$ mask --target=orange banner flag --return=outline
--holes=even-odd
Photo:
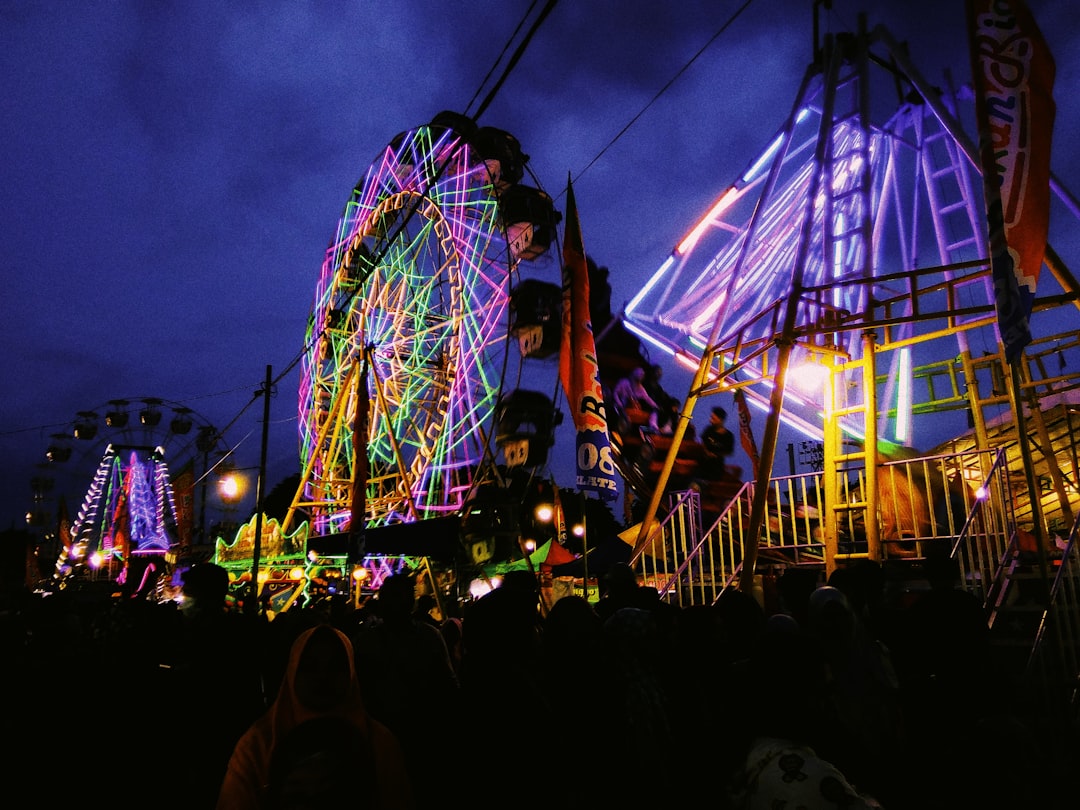
[[[616,472],[608,428],[603,392],[600,382],[596,350],[589,309],[589,286],[588,269],[576,203],[571,183],[568,177],[566,225],[563,248],[563,338],[560,350],[560,378],[570,407],[576,431],[577,489],[597,492],[604,500],[614,500],[618,495]]]

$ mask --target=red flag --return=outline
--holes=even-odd
[[[577,489],[598,492],[603,499],[612,500],[618,496],[616,473],[609,435],[602,387],[600,383],[595,344],[589,309],[589,283],[587,262],[573,189],[568,177],[567,194],[567,219],[563,248],[563,287],[562,340],[560,350],[560,378],[571,410],[576,431]]]
[[[1049,218],[1050,145],[1056,109],[1052,94],[1055,72],[1054,60],[1028,8],[1022,0],[968,0],[967,7],[971,56],[987,212],[991,266],[999,326],[1007,360],[1012,361],[1031,340],[1029,319],[1045,252]]]
[[[551,539],[549,548],[544,560],[540,565],[543,567],[549,568],[576,561],[579,558],[556,539]]]
[[[130,516],[129,502],[132,479],[132,473],[130,467],[125,475],[111,519],[111,523],[107,536],[109,542],[105,544],[106,550],[120,553],[120,558],[126,567],[131,551]]]
[[[753,465],[753,472],[756,477],[760,461],[759,452],[750,425],[751,417],[743,389],[737,389],[734,394],[734,400],[737,406],[740,429],[740,443]]]

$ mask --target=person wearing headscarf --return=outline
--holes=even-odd
[[[349,744],[356,753],[355,772],[375,774],[374,794],[367,799],[383,810],[411,810],[414,806],[412,789],[399,742],[389,729],[369,715],[364,704],[355,668],[352,644],[346,635],[330,625],[318,625],[303,632],[292,644],[284,677],[275,700],[238,741],[232,753],[217,801],[217,810],[263,810],[282,806],[271,787],[283,781],[281,774],[274,773],[274,763],[282,761],[281,753],[311,724],[325,723],[329,717],[343,719],[360,733],[368,745]],[[359,784],[356,789],[368,793],[371,786]]]

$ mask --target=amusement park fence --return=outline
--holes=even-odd
[[[947,554],[956,560],[960,587],[979,598],[997,644],[1017,651],[1016,677],[1057,714],[1080,720],[1080,549],[1077,538],[1080,516],[1073,524],[1064,551],[1040,556],[1022,547],[1016,525],[1015,504],[1004,450],[992,451],[974,451],[884,462],[879,473],[879,516],[884,557],[915,566],[928,554]],[[738,587],[756,483],[747,481],[716,515],[711,513],[696,488],[675,494],[665,515],[631,560],[641,583],[655,588],[662,599],[677,606],[712,605],[724,590]],[[826,509],[822,471],[774,478],[768,482],[767,511],[757,543],[757,562],[762,568],[800,566],[827,570]],[[834,507],[835,561],[866,559],[865,506],[859,493],[865,482],[865,469],[852,469],[840,478],[842,501]],[[1033,605],[1016,605],[1025,582],[1049,575],[1049,588]],[[1027,611],[1029,617],[1019,634],[1008,635],[1017,609]]]

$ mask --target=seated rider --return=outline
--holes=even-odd
[[[661,433],[670,434],[674,432],[674,428],[677,422],[681,405],[680,401],[668,393],[661,385],[663,370],[659,364],[650,364],[642,383],[650,397],[658,405],[658,428]],[[692,438],[694,433],[690,432],[687,437]]]
[[[650,397],[644,385],[644,380],[646,372],[643,367],[637,367],[632,371],[630,376],[620,379],[616,384],[613,390],[614,403],[617,410],[626,415],[630,409],[638,409],[647,413],[647,427],[654,431],[658,431],[658,416],[659,408],[655,401]]]

